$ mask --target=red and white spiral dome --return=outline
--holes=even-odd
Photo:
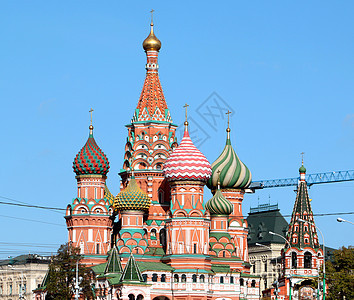
[[[181,142],[164,164],[163,169],[165,176],[169,181],[188,180],[192,180],[205,181],[209,179],[211,175],[212,170],[209,162],[203,154],[196,148],[191,139],[188,132],[186,124],[186,128]]]

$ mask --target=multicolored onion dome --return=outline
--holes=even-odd
[[[106,156],[96,143],[93,134],[93,126],[91,125],[89,126],[90,132],[89,137],[87,141],[83,147],[76,156],[74,160],[73,165],[74,172],[78,175],[86,175],[90,174],[105,175],[109,172],[109,162]]]
[[[132,176],[130,181],[127,187],[117,195],[114,201],[114,209],[118,211],[129,210],[135,210],[148,211],[151,203],[151,200],[148,195],[141,190],[136,181],[134,176]]]
[[[223,196],[223,195],[220,190],[220,188],[218,188],[214,195],[211,199],[207,201],[206,205],[206,209],[208,209],[211,215],[230,215],[233,211],[233,206],[231,202]]]
[[[231,144],[230,137],[230,130],[228,127],[227,134],[227,138],[226,145],[222,153],[212,165],[212,177],[208,180],[207,185],[212,190],[216,189],[219,177],[220,175],[220,185],[222,189],[242,189],[246,188],[250,185],[252,177],[250,171],[242,161],[238,157],[233,148]],[[221,171],[219,176],[218,171]]]
[[[208,180],[211,175],[211,168],[210,164],[206,158],[195,146],[191,140],[186,126],[186,128],[181,142],[164,164],[163,169],[166,178],[171,181],[182,180],[197,180],[204,181]]]

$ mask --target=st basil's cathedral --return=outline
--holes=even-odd
[[[95,288],[97,295],[104,299],[149,300],[196,299],[220,300],[259,299],[259,277],[250,274],[247,244],[248,225],[242,214],[242,203],[245,191],[251,182],[251,172],[238,157],[231,144],[229,125],[226,131],[226,144],[217,160],[212,164],[193,143],[188,132],[187,107],[183,139],[178,143],[176,136],[177,125],[174,124],[163,93],[158,74],[158,55],[162,44],[154,33],[154,25],[151,21],[149,34],[142,44],[147,57],[145,82],[130,124],[126,125],[128,131],[120,185],[121,192],[114,198],[106,184],[106,180],[109,169],[109,160],[94,139],[92,123],[89,128],[89,138],[74,160],[73,166],[77,182],[77,196],[67,208],[65,216],[69,235],[69,242],[80,249],[85,265],[91,267],[96,277]],[[214,196],[206,202],[203,197],[205,184],[212,192]]]

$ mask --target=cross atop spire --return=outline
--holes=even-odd
[[[90,135],[94,134],[93,133],[93,128],[94,128],[92,124],[92,114],[94,110],[93,109],[92,107],[89,111],[90,115],[90,126],[89,127],[90,131]]]
[[[153,17],[154,9],[151,9],[150,14],[151,12],[151,25],[153,25]]]
[[[185,131],[187,131],[188,127],[187,112],[187,110],[189,106],[187,103],[183,106],[185,109],[185,122],[184,123],[185,127]]]
[[[303,166],[303,162],[304,154],[306,153],[302,152],[300,153],[302,157],[302,164]]]

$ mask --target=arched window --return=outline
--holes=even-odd
[[[205,281],[205,276],[204,275],[200,275],[200,282],[204,283]]]
[[[240,280],[240,286],[244,286],[244,279],[242,277]]]
[[[233,284],[234,282],[234,277],[232,275],[230,278],[230,283]]]
[[[224,283],[224,277],[222,275],[220,278],[220,283]]]
[[[135,296],[133,294],[129,294],[128,296],[129,300],[135,300]]]
[[[151,230],[151,239],[156,239],[156,229],[154,228],[152,229]]]
[[[296,269],[297,267],[297,256],[296,252],[292,252],[291,259],[291,268]]]
[[[251,287],[255,287],[256,285],[256,281],[254,280],[252,280],[251,285]]]
[[[142,275],[144,282],[147,282],[147,274],[142,274]]]
[[[174,276],[174,282],[177,282],[178,284],[179,280],[179,276],[180,275],[176,274]]]
[[[136,299],[139,300],[143,300],[144,299],[143,295],[139,294]]]
[[[159,233],[160,239],[160,243],[164,248],[166,245],[166,229],[162,228]]]
[[[164,192],[161,190],[159,190],[158,195],[158,199],[160,204],[163,204],[164,202]],[[161,165],[159,163],[158,165],[159,167],[159,164],[161,169]]]
[[[166,282],[166,274],[162,274],[161,277],[161,282]]]
[[[181,278],[181,282],[186,282],[186,275],[184,274],[182,274]]]
[[[312,254],[310,252],[306,252],[304,255],[304,268],[312,268]]]
[[[152,276],[152,280],[153,282],[157,282],[158,275],[155,273],[153,273]]]
[[[197,281],[197,276],[198,275],[194,274],[192,276],[192,280],[195,284]]]

